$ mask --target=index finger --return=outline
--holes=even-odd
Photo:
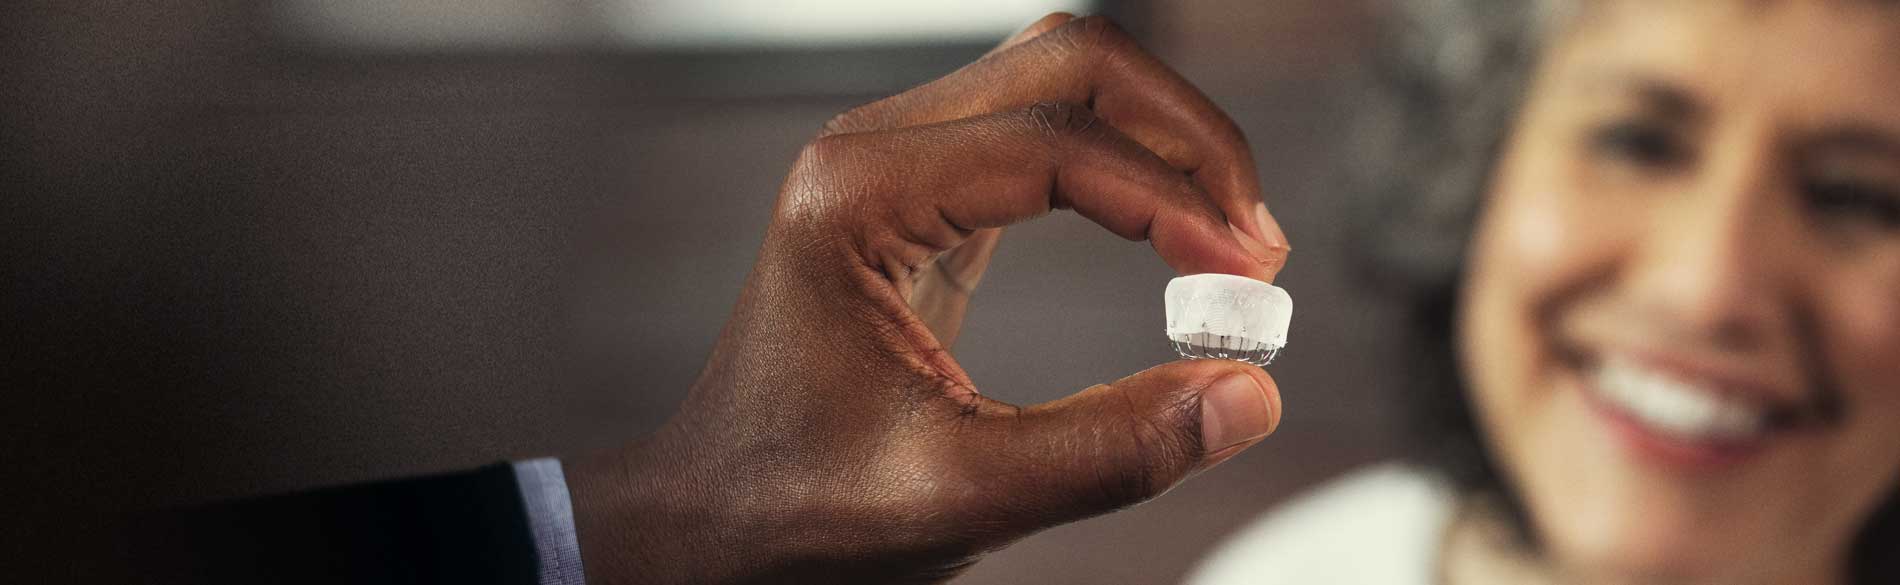
[[[1109,125],[1099,123],[1086,108],[1069,104],[1041,104],[1022,110],[897,130],[830,136],[809,146],[800,166],[848,160],[800,182],[804,189],[787,196],[808,197],[847,218],[855,251],[901,286],[909,280],[909,271],[934,254],[955,246],[976,229],[1003,227],[1061,209],[1071,209],[1125,239],[1150,241],[1158,255],[1180,274],[1215,272],[1267,280],[1278,267],[1273,259],[1245,248],[1201,188],[1147,149]],[[799,200],[781,208],[818,209]]]
[[[1024,108],[1044,101],[1082,104],[1182,172],[1187,173],[1203,188],[1235,229],[1267,248],[1265,252],[1283,261],[1291,246],[1263,202],[1249,146],[1235,123],[1199,90],[1151,54],[1141,49],[1132,37],[1104,17],[1079,18],[994,53],[941,79],[842,115],[828,126],[828,131],[842,132],[910,127]]]

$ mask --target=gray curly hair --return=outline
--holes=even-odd
[[[1416,0],[1392,3],[1385,42],[1373,61],[1371,90],[1353,134],[1351,148],[1362,155],[1349,179],[1360,193],[1361,242],[1366,242],[1379,281],[1408,291],[1451,287],[1459,272],[1465,242],[1498,149],[1508,134],[1535,59],[1558,19],[1559,0]]]

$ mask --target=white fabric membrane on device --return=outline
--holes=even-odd
[[[1259,365],[1269,364],[1286,344],[1292,309],[1291,297],[1282,289],[1267,283],[1240,276],[1210,273],[1179,277],[1170,281],[1164,295],[1166,307],[1166,333],[1177,352],[1183,357],[1193,359],[1231,359]]]

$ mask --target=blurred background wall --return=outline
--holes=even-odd
[[[751,264],[781,178],[798,148],[830,115],[946,73],[1036,16],[1008,3],[838,3],[850,10],[879,7],[858,18],[772,13],[750,2],[333,2],[282,0],[165,6],[99,1],[15,4],[0,19],[0,177],[8,435],[4,467],[26,517],[74,525],[122,511],[411,475],[608,446],[637,436],[664,420],[695,376]],[[1397,309],[1352,278],[1346,131],[1379,11],[1358,1],[1050,2],[1114,15],[1236,118],[1252,140],[1270,203],[1297,247],[1281,282],[1301,301],[1290,349],[1273,368],[1289,410],[1277,437],[1148,505],[1040,534],[977,565],[960,583],[1150,583],[1175,581],[1213,543],[1267,506],[1351,467],[1395,451]],[[1068,213],[1009,230],[955,354],[988,395],[1021,403],[1045,401],[1171,358],[1161,338],[1160,291],[1171,274],[1145,244],[1123,242]],[[960,12],[994,16],[945,24]]]

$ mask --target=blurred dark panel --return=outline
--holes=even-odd
[[[633,54],[594,50],[413,54],[329,52],[285,43],[260,8],[236,1],[166,8],[71,2],[4,9],[4,66],[0,66],[4,296],[9,476],[42,517],[69,524],[119,510],[393,477],[603,446],[636,436],[662,421],[693,379],[749,268],[780,180],[797,148],[833,113],[947,72],[981,52],[980,46],[755,54]],[[1400,350],[1385,341],[1398,320],[1347,278],[1342,137],[1370,17],[1358,3],[1189,1],[1114,8],[1158,52],[1231,112],[1252,137],[1272,206],[1299,249],[1281,282],[1301,301],[1290,350],[1274,368],[1290,410],[1279,437],[1151,505],[1038,535],[973,570],[963,583],[1167,582],[1247,516],[1332,473],[1391,452],[1389,392],[1402,390],[1384,364]],[[1145,245],[1124,242],[1066,213],[1009,232],[975,305],[958,357],[989,394],[1022,403],[1045,400],[1164,361],[1158,296],[1170,274]],[[1052,343],[1084,349],[1050,354]]]

